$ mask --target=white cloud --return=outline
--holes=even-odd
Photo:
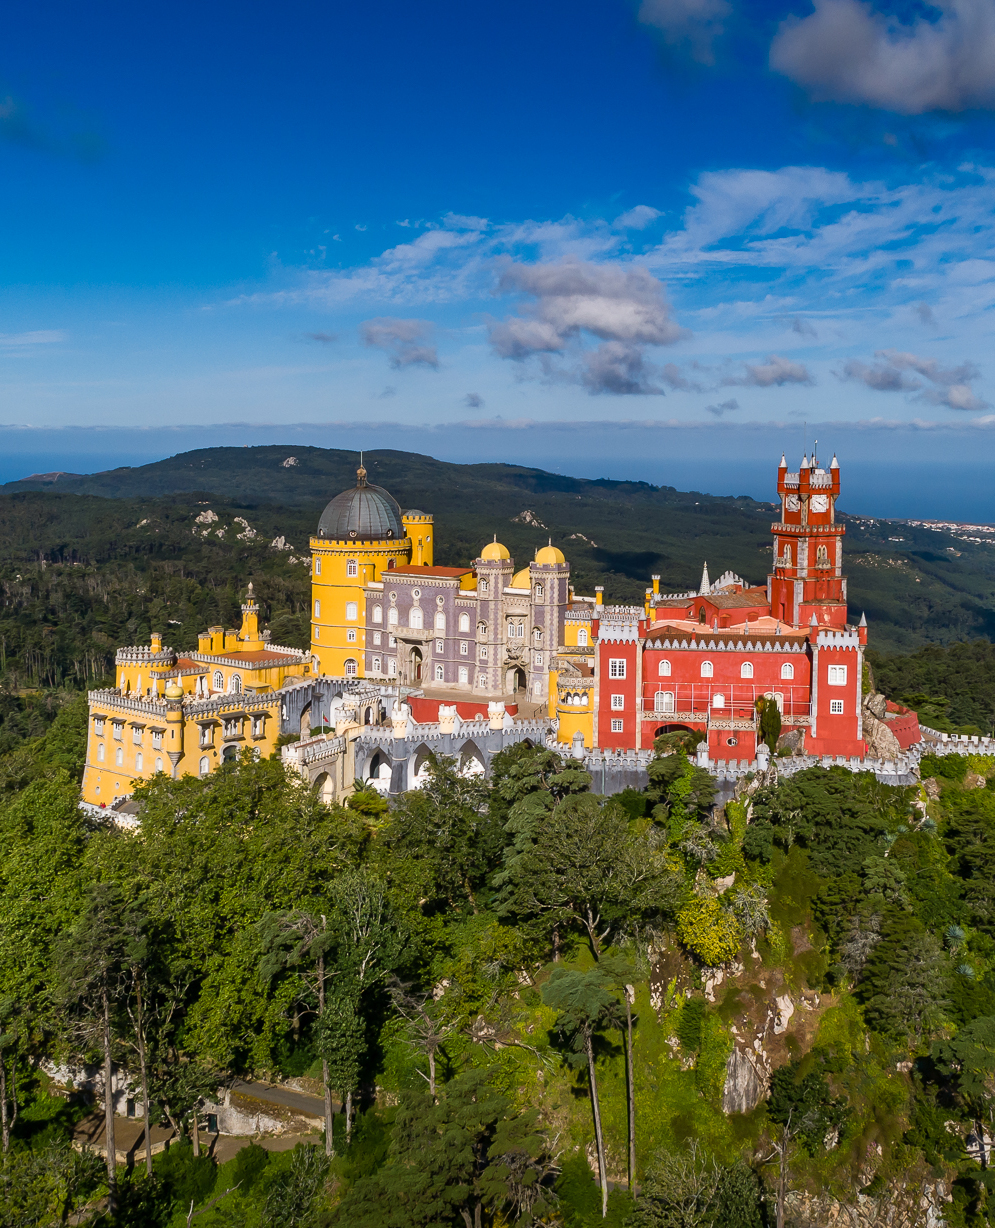
[[[639,230],[643,229],[661,215],[660,211],[645,205],[638,205],[618,216],[613,223],[613,229],[632,229]]]
[[[436,347],[427,343],[433,330],[431,322],[418,319],[401,319],[390,317],[380,317],[363,322],[360,326],[360,335],[367,346],[381,349],[391,355],[391,366],[396,369],[418,365],[427,366],[437,370],[439,363]]]
[[[786,384],[810,384],[814,382],[812,377],[805,365],[782,356],[771,354],[763,364],[744,364],[745,374],[738,376],[725,376],[721,384],[763,387],[782,386]]]
[[[724,21],[732,13],[732,7],[728,0],[643,0],[639,12],[639,20],[661,31],[668,46],[687,49],[692,58],[702,64],[714,64],[714,42],[724,31]]]
[[[936,110],[954,111],[995,106],[995,3],[991,0],[938,0],[931,6],[941,14],[935,22],[919,17],[910,25],[881,14],[859,0],[813,0],[815,12],[803,19],[792,18],[783,23],[771,46],[770,66],[808,90],[813,99],[867,104],[907,115]]]

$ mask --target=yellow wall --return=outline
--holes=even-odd
[[[343,676],[348,658],[357,661],[357,676],[364,676],[365,644],[365,585],[389,573],[389,563],[392,558],[397,566],[407,565],[411,561],[412,539],[377,543],[331,543],[323,538],[312,538],[311,652],[318,663],[318,673],[331,676]],[[347,605],[355,602],[356,618],[347,619]],[[355,562],[357,574],[353,577],[348,574],[350,562]],[[354,632],[354,641],[349,638],[349,631]]]
[[[426,514],[415,516],[404,513],[402,519],[411,547],[410,564],[434,566],[434,531],[432,515]]]
[[[578,621],[567,619],[564,624],[564,646],[579,647],[579,632],[582,627],[587,633],[587,640],[586,647],[591,647],[593,643],[591,621]]]

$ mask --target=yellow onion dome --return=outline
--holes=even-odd
[[[510,559],[510,554],[507,548],[502,544],[497,541],[496,536],[494,541],[485,545],[481,553],[481,558],[485,560],[496,561],[502,561]]]
[[[566,563],[564,554],[557,548],[548,545],[537,552],[535,562],[541,565],[557,565]]]
[[[531,585],[531,578],[529,568],[524,568],[513,576],[511,583],[512,588],[530,589]]]
[[[182,699],[184,694],[181,686],[178,680],[174,678],[167,683],[164,693],[165,698],[172,700]]]

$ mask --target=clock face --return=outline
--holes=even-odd
[[[821,494],[816,494],[811,497],[810,502],[810,510],[815,513],[823,513],[827,511],[829,506],[829,500],[827,495]]]
[[[794,494],[790,494],[786,496],[785,502],[786,510],[791,511],[798,511],[800,507],[800,503],[799,496]]]

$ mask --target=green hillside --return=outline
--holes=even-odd
[[[141,641],[154,625],[178,646],[190,646],[204,624],[234,622],[242,588],[252,578],[277,642],[306,643],[308,586],[305,558],[310,534],[326,501],[354,481],[357,454],[336,449],[260,447],[203,449],[151,464],[80,477],[7,484],[0,494],[0,671],[13,686],[79,684],[106,672],[117,644]],[[572,563],[575,586],[584,593],[603,583],[608,601],[639,602],[653,572],[668,590],[697,586],[705,559],[713,577],[730,568],[754,583],[763,583],[769,566],[773,506],[745,497],[720,497],[635,482],[578,479],[513,465],[454,465],[421,455],[385,450],[365,454],[371,480],[389,489],[403,507],[419,507],[436,515],[437,563],[464,564],[495,534],[523,561],[550,538]],[[848,520],[846,546],[852,619],[867,612],[872,647],[889,654],[992,635],[995,619],[995,552],[989,545],[954,541],[946,534],[865,518]],[[207,510],[219,518],[207,526],[196,522]],[[281,536],[289,549],[272,548]]]

